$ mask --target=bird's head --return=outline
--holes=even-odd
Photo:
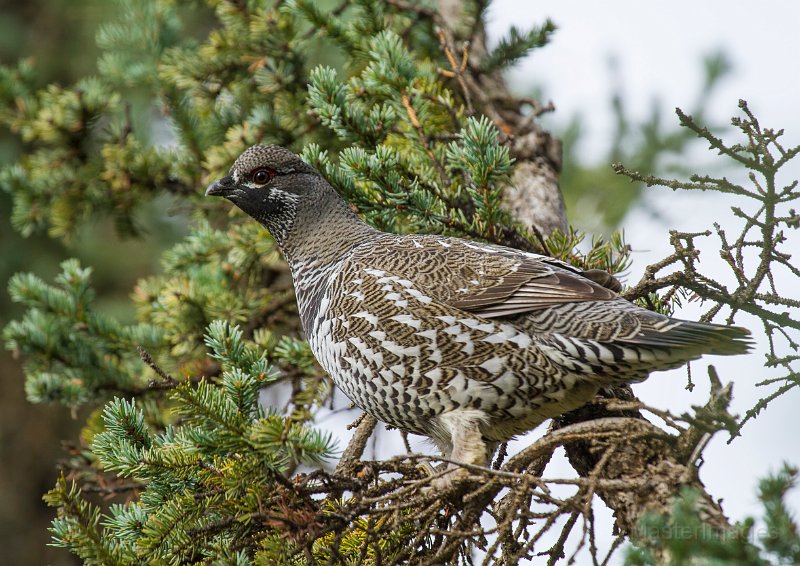
[[[316,170],[287,149],[272,145],[255,145],[244,151],[234,163],[228,175],[210,185],[204,194],[224,197],[269,229],[275,239],[284,239],[293,228],[299,209],[313,208],[313,201],[323,201],[333,191]]]
[[[322,258],[335,255],[376,232],[357,216],[318,171],[287,149],[272,145],[255,145],[244,151],[234,163],[228,175],[210,185],[204,194],[224,197],[268,229],[289,260],[307,257]]]

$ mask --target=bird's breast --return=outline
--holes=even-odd
[[[320,265],[314,260],[308,260],[301,262],[294,262],[290,265],[299,313],[303,330],[309,340],[317,331],[314,324],[320,320],[320,312],[323,300],[326,294],[333,286],[341,267],[340,263],[329,265]]]

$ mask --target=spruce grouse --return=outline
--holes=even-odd
[[[229,175],[210,185],[205,194],[223,196],[270,230],[291,268],[302,325],[315,357],[342,391],[369,414],[397,428],[432,438],[447,459],[485,466],[497,444],[536,427],[540,422],[585,404],[601,387],[644,380],[651,371],[673,368],[704,354],[732,355],[747,352],[749,332],[743,328],[676,320],[638,307],[565,263],[546,257],[499,246],[438,235],[398,235],[380,232],[363,222],[315,169],[283,147],[257,145],[246,150],[235,162]]]

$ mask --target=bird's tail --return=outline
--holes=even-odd
[[[684,354],[687,360],[704,354],[721,355],[735,355],[747,353],[752,348],[752,341],[750,331],[742,327],[721,325],[709,323],[686,321],[678,319],[665,319],[664,321],[644,329],[636,336],[625,342],[648,347],[666,348],[678,355]]]
[[[551,343],[563,354],[567,354],[564,358],[558,357],[557,362],[567,358],[578,358],[580,362],[590,364],[594,377],[607,379],[609,383],[629,383],[643,380],[652,372],[679,367],[685,363],[700,358],[703,354],[732,355],[746,353],[752,345],[749,332],[746,328],[671,319],[651,312],[636,336],[607,341],[573,337],[551,336]]]

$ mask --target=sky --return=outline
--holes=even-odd
[[[712,118],[725,121],[735,112],[739,98],[746,99],[764,124],[780,126],[800,139],[800,75],[797,62],[800,43],[797,27],[800,23],[800,2],[785,0],[756,3],[739,0],[672,1],[668,3],[615,0],[608,2],[580,2],[573,0],[495,0],[490,7],[488,33],[490,42],[495,41],[512,25],[525,29],[551,18],[558,27],[551,43],[534,53],[510,72],[510,83],[523,91],[527,85],[544,87],[547,96],[555,102],[557,112],[546,119],[565,120],[577,112],[585,116],[589,133],[588,154],[598,156],[610,137],[612,123],[607,104],[612,88],[609,60],[613,57],[618,62],[628,108],[634,115],[645,116],[655,96],[667,108],[690,106],[701,85],[702,77],[700,59],[707,54],[723,49],[735,67],[734,71],[721,85],[711,109]]]

